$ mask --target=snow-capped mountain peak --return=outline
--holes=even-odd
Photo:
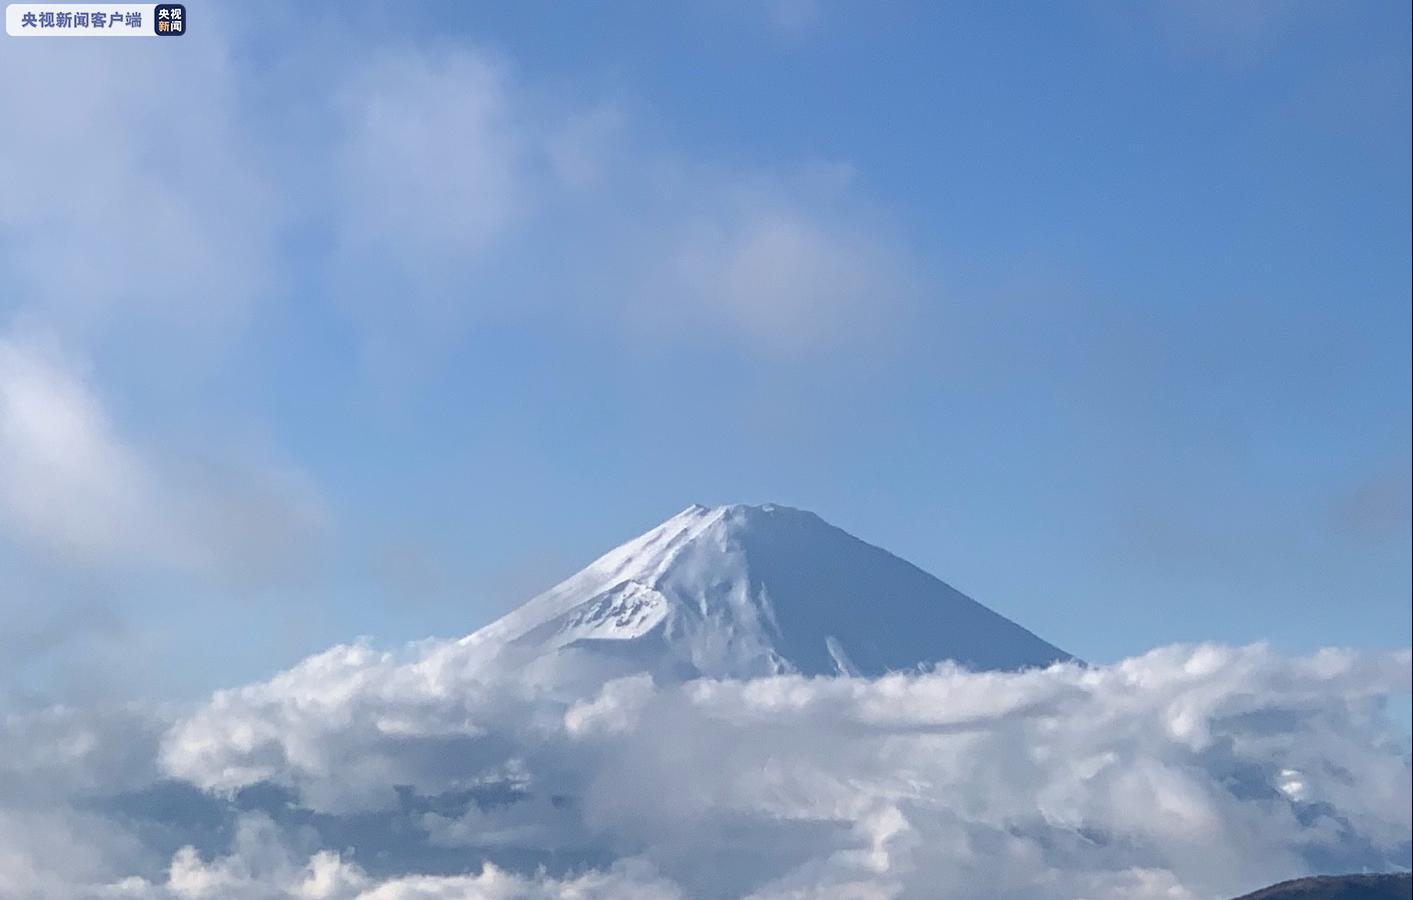
[[[1046,665],[1070,656],[905,561],[845,533],[807,511],[771,504],[706,507],[695,504],[596,560],[576,574],[465,639],[472,643],[516,645],[551,652],[573,648],[666,676],[749,676],[795,671],[807,674],[870,674],[951,659],[975,668],[1004,669]]]

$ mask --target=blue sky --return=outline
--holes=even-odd
[[[1410,630],[1410,63],[1408,11],[1394,4],[896,4],[781,3],[623,4],[610,9],[544,4],[215,8],[191,3],[190,33],[178,41],[6,41],[0,47],[0,112],[10,127],[0,147],[0,607],[1,695],[51,699],[87,692],[184,694],[261,675],[331,643],[370,634],[380,644],[467,632],[689,503],[778,502],[804,507],[918,564],[1074,654],[1109,661],[1175,641],[1271,642],[1281,649],[1407,646]]]

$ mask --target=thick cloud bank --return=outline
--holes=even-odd
[[[1065,665],[1013,674],[978,674],[950,668],[873,679],[784,677],[668,684],[605,670],[600,659],[572,652],[530,661],[467,642],[423,644],[396,655],[359,645],[333,648],[264,683],[218,693],[196,711],[108,710],[101,715],[51,709],[7,718],[0,734],[0,895],[20,897],[241,898],[539,898],[1225,897],[1273,880],[1313,871],[1403,868],[1410,864],[1410,769],[1406,737],[1383,708],[1409,690],[1410,654],[1325,653],[1290,659],[1263,647],[1170,647],[1108,667]]]

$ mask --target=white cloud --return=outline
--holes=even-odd
[[[12,809],[0,799],[0,897],[32,900],[60,900],[98,891],[103,881],[123,864],[130,864],[142,856],[139,843],[98,816],[82,814],[70,809]]]
[[[655,286],[658,302],[677,304],[689,320],[704,320],[740,336],[750,347],[770,352],[816,351],[886,333],[894,324],[901,305],[912,299],[917,289],[913,265],[901,247],[880,229],[872,228],[841,213],[822,213],[797,203],[752,200],[717,211],[712,218],[689,224],[680,243],[670,251],[663,282]]]
[[[1215,52],[1253,56],[1269,49],[1277,43],[1292,21],[1300,16],[1300,7],[1288,4],[1270,4],[1240,0],[1233,2],[1217,2],[1213,0],[1191,0],[1187,2],[1172,2],[1157,3],[1151,11],[1170,41],[1182,50]]]
[[[816,353],[888,334],[928,280],[924,268],[889,222],[861,193],[847,165],[813,163],[787,168],[784,174],[715,166],[690,154],[648,145],[625,104],[603,98],[581,103],[557,102],[486,52],[464,49],[386,56],[346,76],[336,171],[341,249],[334,267],[373,345],[442,342],[491,310],[561,320],[587,315],[596,325],[675,340],[697,338],[703,330],[764,355]]]
[[[0,719],[0,896],[407,898],[470,897],[1214,897],[1325,865],[1408,865],[1410,776],[1406,744],[1377,711],[1380,697],[1407,691],[1410,654],[1283,657],[1266,648],[1172,647],[1106,667],[979,675],[954,669],[869,680],[784,678],[660,685],[641,675],[615,679],[580,654],[528,661],[463,643],[431,643],[395,655],[361,645],[333,648],[266,682],[218,693],[194,711],[49,709]],[[347,284],[363,289],[370,258],[451,304],[496,301],[498,288],[553,292],[541,270],[564,261],[563,283],[590,282],[596,311],[617,321],[655,318],[673,334],[723,336],[762,354],[818,353],[889,330],[927,280],[924,268],[841,168],[809,169],[800,177],[705,169],[699,160],[634,144],[624,111],[613,103],[545,113],[506,65],[477,52],[386,57],[347,78],[331,202]],[[18,287],[6,301],[22,318],[84,333],[140,309],[200,330],[237,319],[264,287],[281,208],[243,131],[236,83],[219,46],[157,57],[140,48],[20,47],[0,58],[0,116],[26,125],[0,147],[0,168],[20,173],[0,207],[3,265]],[[17,332],[0,340],[0,531],[28,554],[56,556],[78,567],[157,567],[234,577],[281,568],[325,528],[320,502],[298,471],[260,457],[196,464],[134,431],[79,361]],[[372,297],[395,317],[412,315],[404,292]],[[189,809],[144,799],[146,790],[171,790]]]
[[[601,103],[586,109],[572,113],[547,137],[546,152],[551,170],[559,182],[572,189],[586,189],[598,185],[605,176],[609,159],[625,150],[626,113],[620,108],[610,103]]]
[[[164,522],[150,518],[150,499],[158,487],[142,461],[117,438],[112,424],[86,382],[52,352],[6,339],[0,342],[0,510],[7,530],[56,550],[86,557],[117,557],[144,544],[148,553],[176,552],[175,535],[162,533]]]
[[[286,569],[324,528],[324,513],[311,488],[296,471],[274,464],[241,460],[208,473],[144,449],[123,434],[81,366],[57,350],[53,342],[18,336],[0,337],[0,532],[25,546],[81,567],[169,567],[241,579],[258,578]]]
[[[805,30],[816,24],[820,17],[820,8],[818,0],[770,0],[764,5],[773,24],[784,31],[793,33]]]
[[[435,642],[388,654],[363,645],[333,648],[264,683],[218,693],[199,709],[177,714],[127,709],[99,718],[74,711],[11,716],[0,734],[0,822],[30,832],[0,860],[39,896],[382,898],[502,897],[1013,898],[1205,898],[1225,896],[1315,868],[1383,868],[1409,864],[1410,775],[1406,740],[1379,710],[1379,698],[1407,689],[1411,655],[1327,652],[1291,659],[1263,647],[1170,647],[1107,667],[1067,665],[1019,673],[971,673],[953,668],[873,679],[781,678],[657,685],[642,676],[605,680],[580,653],[537,662],[463,642]],[[133,802],[143,784],[187,785],[164,801]],[[193,822],[222,822],[215,832],[189,832]],[[105,788],[130,798],[115,808],[104,800]]]
[[[457,266],[477,256],[524,218],[533,193],[526,128],[503,65],[480,53],[459,51],[435,54],[408,54],[385,58],[356,73],[343,100],[346,136],[340,159],[342,196],[346,206],[340,224],[355,253],[375,253],[400,262],[411,274]]]
[[[234,56],[219,34],[241,34],[238,21],[158,55],[133,47],[18,47],[0,60],[0,116],[24,124],[0,150],[0,167],[19,173],[0,208],[0,271],[15,287],[0,303],[22,323],[55,331],[85,349],[98,341],[151,353],[187,355],[187,369],[220,357],[191,349],[228,346],[252,310],[282,283],[280,242],[302,228],[329,229],[331,248],[323,259],[313,239],[302,275],[317,274],[359,323],[365,347],[414,360],[423,349],[452,343],[489,311],[557,323],[587,315],[596,329],[631,332],[648,320],[673,339],[691,339],[702,329],[761,354],[820,353],[894,328],[898,311],[927,279],[923,268],[857,185],[808,186],[817,165],[784,166],[786,175],[745,166],[717,167],[699,154],[654,143],[650,118],[614,97],[580,97],[520,76],[510,62],[485,49],[459,47],[374,53],[351,41],[335,59],[290,50],[275,55],[280,66],[318,71],[313,92],[288,93]],[[775,12],[783,22],[811,20],[814,4],[786,3]],[[307,133],[289,126],[295,120],[329,127]]]
[[[427,52],[409,51],[381,55],[339,73],[331,152],[329,217],[335,240],[328,270],[332,289],[356,324],[365,360],[383,382],[419,369],[495,311],[531,309],[526,297],[541,289],[540,254],[527,237],[559,184],[553,172],[589,178],[588,158],[576,158],[562,145],[553,164],[548,157],[556,126],[531,113],[529,98],[507,63],[487,52],[458,48]]]
[[[175,853],[164,879],[129,878],[93,890],[96,896],[133,898],[137,900],[338,900],[675,900],[683,896],[675,887],[656,876],[649,864],[624,859],[607,869],[559,878],[542,874],[520,875],[486,863],[476,874],[370,877],[359,865],[331,851],[319,851],[302,861],[281,841],[282,833],[265,817],[251,816],[240,821],[231,854],[206,861],[189,845]]]
[[[183,342],[153,341],[150,348],[181,351],[197,336],[221,341],[270,282],[270,259],[282,212],[249,138],[226,49],[212,34],[160,53],[124,42],[100,42],[105,46],[11,45],[0,58],[0,119],[7,123],[7,138],[0,146],[0,169],[10,174],[0,208],[0,271],[12,285],[0,306],[71,335],[130,327],[135,315],[148,324],[173,323],[187,336]]]
[[[1259,647],[1171,647],[1109,667],[975,674],[946,667],[932,674],[864,679],[779,678],[656,686],[640,675],[594,687],[574,653],[535,668],[468,644],[424,646],[405,659],[361,647],[335,648],[264,684],[223,693],[168,734],[162,757],[169,774],[222,791],[265,780],[286,785],[305,803],[334,815],[391,808],[391,783],[428,798],[511,784],[518,801],[425,814],[420,826],[452,846],[528,845],[568,853],[590,848],[643,861],[687,896],[1204,897],[1229,894],[1335,859],[1352,868],[1408,864],[1410,769],[1395,728],[1378,712],[1378,698],[1407,687],[1410,654],[1366,655],[1332,651],[1293,660]],[[1301,773],[1300,795],[1289,792],[1292,771]]]

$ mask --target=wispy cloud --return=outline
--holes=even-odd
[[[264,578],[291,565],[292,555],[314,546],[327,521],[322,505],[306,479],[293,468],[236,457],[214,467],[168,457],[124,434],[81,364],[60,351],[53,341],[24,336],[0,337],[0,531],[41,554],[57,557],[75,568],[98,567],[113,569],[172,568],[239,580]]]
[[[333,271],[377,341],[446,339],[489,314],[562,322],[565,316],[637,338],[646,327],[660,340],[688,339],[705,327],[718,338],[764,355],[811,354],[888,333],[928,279],[927,272],[859,187],[847,165],[804,162],[779,173],[727,168],[642,140],[634,114],[611,98],[566,103],[519,76],[507,61],[485,52],[464,48],[390,55],[346,75],[337,171],[346,214],[339,217],[343,248]],[[554,297],[555,314],[540,300]]]
[[[351,74],[340,104],[345,135],[338,160],[344,214],[339,216],[340,228],[354,255],[377,254],[402,268],[415,282],[418,272],[456,270],[477,258],[521,223],[537,201],[532,140],[505,63],[473,50],[391,55]]]
[[[854,208],[785,190],[763,192],[727,186],[725,202],[711,201],[691,210],[680,224],[676,243],[668,248],[645,302],[683,328],[706,326],[737,337],[753,350],[769,353],[810,353],[887,335],[898,323],[898,315],[916,299],[922,276],[901,241]],[[704,190],[703,198],[718,193]]]
[[[283,214],[276,193],[246,127],[237,77],[219,40],[203,39],[198,47],[155,55],[130,46],[12,46],[0,59],[0,116],[13,125],[0,151],[0,168],[13,174],[0,207],[0,273],[10,283],[0,307],[76,337],[130,325],[131,317],[141,315],[151,325],[181,328],[186,340],[166,346],[177,350],[197,337],[216,341],[244,319],[260,294],[271,285],[274,248]],[[153,340],[147,350],[156,353],[165,343]]]

